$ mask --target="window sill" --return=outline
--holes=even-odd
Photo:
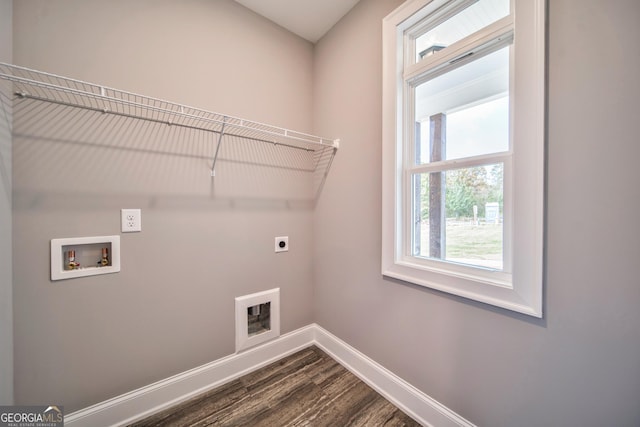
[[[473,300],[525,314],[538,318],[542,318],[541,302],[536,300],[535,295],[529,295],[509,283],[502,280],[490,280],[475,276],[458,274],[449,272],[438,272],[430,268],[405,262],[397,262],[383,267],[382,276],[395,279]],[[502,274],[506,273],[496,272]]]

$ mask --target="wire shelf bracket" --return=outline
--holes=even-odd
[[[211,171],[211,177],[215,177],[215,166],[218,158],[219,152],[224,134],[226,122],[226,118],[225,116],[218,138],[215,153],[213,159],[213,161]]]

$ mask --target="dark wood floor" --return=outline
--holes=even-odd
[[[319,349],[314,346],[301,351],[188,401],[138,422],[131,426],[264,426],[274,427],[295,426],[330,426],[334,427],[349,426],[420,426],[417,423]]]

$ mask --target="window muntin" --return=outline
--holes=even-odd
[[[422,27],[428,30],[415,38],[415,61],[417,62],[478,31],[504,17],[509,15],[510,9],[510,0],[484,0],[476,2],[460,11],[442,22],[438,24],[429,18],[422,23]],[[445,17],[449,14],[444,14]]]

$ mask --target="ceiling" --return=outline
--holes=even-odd
[[[315,43],[335,25],[359,0],[234,0],[237,2],[301,37],[311,42]]]

